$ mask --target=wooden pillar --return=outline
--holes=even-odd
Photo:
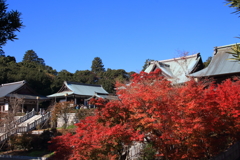
[[[38,96],[36,97],[37,101],[36,111],[38,114],[39,108],[39,97]]]
[[[78,104],[77,103],[77,100],[74,94],[74,105]]]
[[[67,103],[67,98],[68,94],[66,92],[65,96],[65,100]]]

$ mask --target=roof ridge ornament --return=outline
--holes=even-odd
[[[218,47],[216,47],[218,46],[214,47],[214,55],[216,55],[218,51]]]

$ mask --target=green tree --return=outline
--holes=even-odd
[[[150,62],[154,60],[150,59],[146,59],[146,60],[143,66],[142,71],[146,71],[145,70],[149,65]]]
[[[209,58],[208,56],[208,59],[204,62],[203,63],[205,69],[210,63],[212,59],[211,55]]]
[[[115,86],[116,82],[120,82],[123,83],[128,81],[130,76],[126,71],[122,69],[114,70],[108,68],[106,72],[102,72],[100,75],[101,78],[100,79],[97,83],[102,85],[104,89],[110,93],[114,93],[115,91]]]
[[[17,37],[15,33],[17,30],[19,33],[19,29],[23,27],[23,25],[20,17],[21,15],[21,13],[17,11],[11,10],[12,11],[7,11],[8,7],[6,6],[8,6],[5,2],[5,0],[0,0],[0,55],[4,55],[4,53],[2,49],[2,46],[5,45],[8,40],[10,40],[12,41],[17,39]]]
[[[19,73],[19,66],[16,62],[16,61],[15,57],[7,56],[8,57],[2,56],[0,58],[0,71],[1,73],[0,78],[0,82],[1,84],[4,83],[17,81],[18,79],[16,81],[16,78]]]
[[[61,82],[66,81],[72,81],[73,79],[73,74],[66,70],[60,70],[62,71],[58,72],[58,78],[59,78],[63,81]]]
[[[9,63],[14,62],[12,63],[16,63],[16,61],[15,57],[9,56],[5,57],[4,55],[4,57],[0,57],[0,65],[4,65],[4,66],[8,64]]]
[[[57,78],[57,74],[56,70],[53,70],[52,67],[48,66],[41,65],[37,63],[33,62],[22,62],[16,63],[16,61],[15,57],[7,56],[8,57],[3,56],[1,57],[0,58],[0,73],[1,71],[0,80],[0,84],[14,82],[24,80],[26,80],[29,85],[38,93],[43,95],[47,95],[56,92],[62,84],[62,80],[60,85],[56,86],[54,82]]]
[[[231,52],[227,52],[227,53],[232,55],[234,57],[227,60],[233,60],[240,61],[240,44],[236,44],[231,47],[232,51]]]
[[[229,4],[229,7],[233,8],[237,11],[233,12],[234,13],[239,14],[240,12],[240,0],[226,0],[228,6]]]
[[[105,69],[102,61],[100,57],[95,57],[93,61],[92,62],[91,71],[97,74],[101,72],[105,72]]]
[[[227,60],[235,60],[240,61],[240,45],[238,44],[235,45],[233,45],[231,49],[233,50],[231,52],[227,52],[227,53],[232,55],[234,57]],[[233,12],[234,13],[239,14],[240,12],[240,0],[226,0],[228,6],[229,4],[229,7],[233,8],[237,11]],[[240,37],[236,37],[239,38],[240,38]]]
[[[26,51],[26,52],[23,58],[23,60],[22,62],[28,62],[26,63],[33,62],[41,65],[45,65],[45,63],[43,59],[38,57],[35,51],[33,50],[30,50]]]
[[[80,71],[78,70],[74,73],[73,78],[74,76],[74,81],[87,84],[93,84],[97,82],[98,80],[97,75],[94,73],[88,70],[82,70]]]

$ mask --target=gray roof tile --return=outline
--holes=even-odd
[[[145,72],[149,73],[157,68],[161,69],[164,75],[166,75],[169,80],[173,82],[172,83],[176,84],[183,83],[189,80],[189,79],[187,76],[194,71],[201,59],[201,57],[199,53],[196,54],[184,57],[177,58],[165,60],[158,61],[154,61],[150,62],[150,65],[146,68]]]
[[[3,84],[0,86],[0,98],[7,96],[24,85],[26,82],[27,81],[18,81],[20,82],[16,82]]]
[[[108,94],[108,92],[104,90],[102,86],[100,85],[86,84],[74,82],[69,82],[65,81],[64,84],[70,91],[63,91],[50,95],[46,96],[49,97],[64,97],[66,93],[67,94],[70,95],[72,94],[86,96],[92,96],[96,94],[97,93],[104,94]]]
[[[231,56],[233,55],[226,53],[232,51],[231,46],[232,48],[232,45],[228,45],[226,46],[216,47],[211,61],[208,67],[204,68],[204,69],[189,75],[192,77],[200,77],[215,76],[219,75],[232,74],[239,73],[240,71],[240,65],[239,61],[231,60],[227,60],[234,57]]]

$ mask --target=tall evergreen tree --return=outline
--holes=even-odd
[[[29,62],[27,63],[31,62],[34,62],[41,65],[45,65],[45,63],[43,59],[38,57],[35,51],[33,50],[29,50],[27,51],[26,52],[23,58],[23,60],[22,62]]]
[[[19,31],[19,29],[23,27],[23,25],[20,17],[21,15],[21,13],[17,11],[11,10],[13,11],[7,11],[8,7],[6,6],[8,6],[5,2],[5,0],[0,0],[0,54],[1,56],[5,54],[4,53],[2,49],[2,46],[5,45],[8,40],[10,40],[12,41],[17,39],[17,37],[15,33],[15,31]]]
[[[92,62],[91,71],[97,74],[97,73],[104,72],[105,72],[105,70],[104,66],[100,57],[95,57],[93,61]]]

